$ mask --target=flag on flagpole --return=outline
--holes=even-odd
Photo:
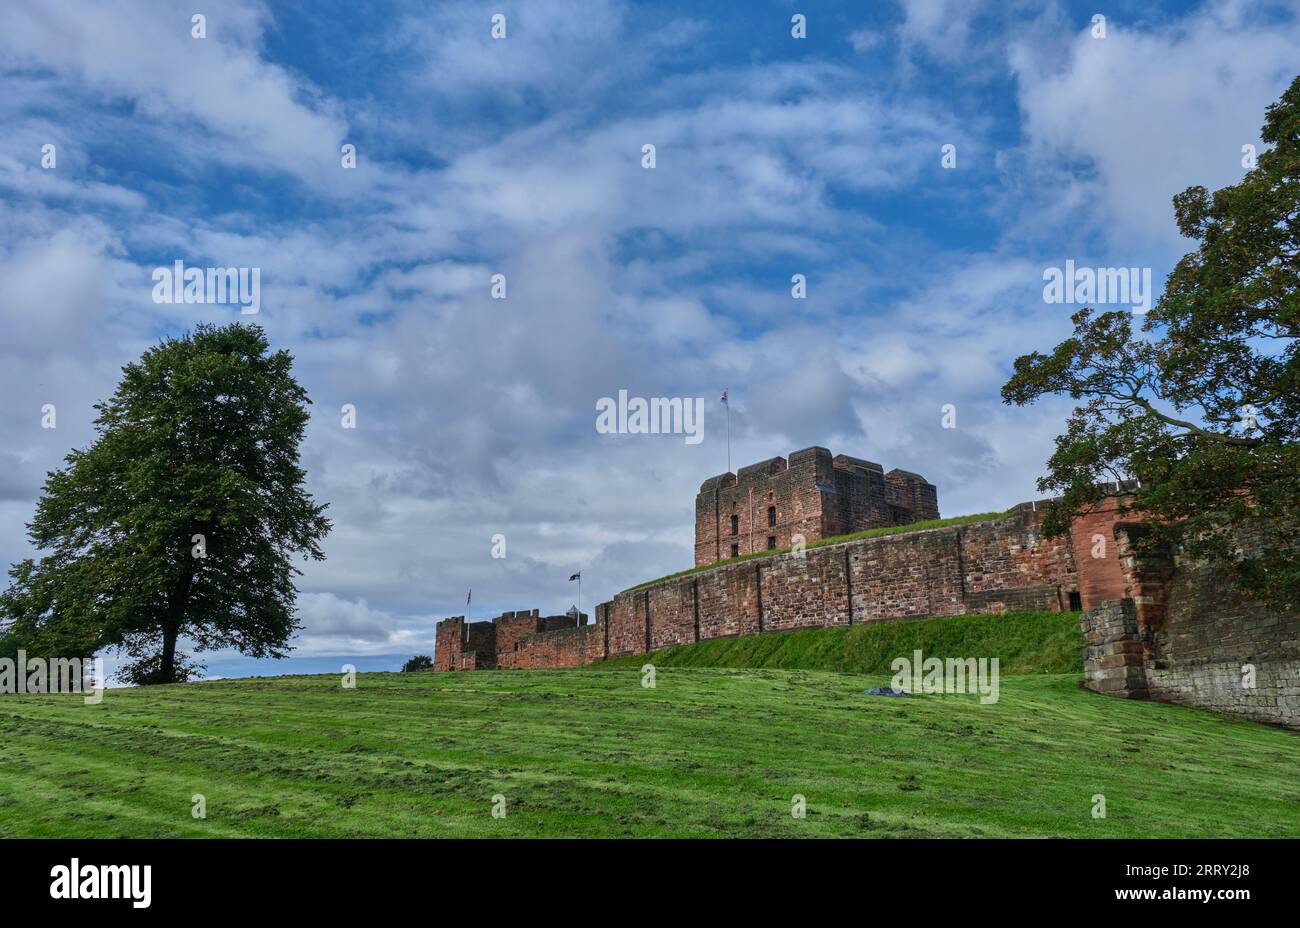
[[[579,580],[581,576],[581,571],[575,573],[568,578],[570,582],[577,580]]]
[[[469,606],[472,598],[472,588],[471,588],[468,593],[467,598],[467,607]]]
[[[724,389],[724,391],[721,397],[721,402],[724,404],[728,404],[728,390]]]

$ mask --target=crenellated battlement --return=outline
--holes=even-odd
[[[505,612],[489,621],[467,622],[464,616],[451,617],[436,624],[434,670],[505,669],[516,666],[513,656],[521,643],[534,636],[568,629],[581,631],[587,620],[586,613],[576,617],[572,614],[541,616],[538,609]]]
[[[1095,537],[1112,537],[1124,488],[1115,486],[1117,497],[1077,523],[1071,537],[1048,539],[1040,533],[1047,501],[1027,502],[989,519],[799,548],[754,559],[708,559],[720,543],[712,526],[718,526],[749,554],[751,536],[765,540],[753,550],[791,548],[795,534],[807,543],[883,526],[905,525],[939,518],[936,489],[919,474],[812,447],[705,479],[697,500],[697,570],[624,590],[595,608],[595,622],[569,615],[542,616],[537,609],[506,612],[488,621],[469,622],[457,615],[438,623],[434,670],[578,667],[610,657],[729,636],[930,616],[1017,611],[1058,611],[1092,607],[1126,584],[1117,556],[1097,557]]]
[[[936,488],[917,473],[896,469],[886,473],[880,464],[844,455],[832,456],[828,449],[816,446],[793,452],[787,458],[773,457],[703,481],[696,501],[695,564],[701,566],[768,549],[791,547],[801,536],[805,544],[823,538],[939,518]]]

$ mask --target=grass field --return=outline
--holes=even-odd
[[[0,696],[0,835],[9,836],[1026,836],[1300,836],[1300,738],[1291,733],[1188,708],[1118,700],[1081,691],[1078,674],[1004,676],[999,703],[981,706],[976,696],[868,697],[861,691],[889,678],[817,671],[663,667],[654,689],[644,689],[637,669],[361,675],[351,690],[333,676],[254,679],[111,691],[97,708],[65,696]],[[206,820],[191,818],[193,795],[206,797]],[[791,817],[793,795],[806,796],[807,817]],[[1094,794],[1106,796],[1107,818],[1092,818]],[[491,816],[493,795],[505,796],[505,818]]]

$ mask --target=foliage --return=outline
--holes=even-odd
[[[1039,489],[1061,493],[1044,522],[1048,535],[1066,534],[1070,521],[1096,504],[1108,492],[1103,481],[1138,480],[1130,509],[1155,525],[1145,545],[1185,544],[1190,558],[1205,559],[1236,572],[1249,590],[1288,610],[1300,602],[1300,272],[1300,76],[1269,110],[1261,137],[1271,145],[1240,183],[1209,194],[1202,186],[1191,187],[1173,198],[1178,230],[1200,244],[1175,267],[1158,302],[1136,333],[1131,314],[1085,310],[1074,315],[1074,334],[1048,354],[1036,352],[1016,359],[1014,375],[1001,391],[1006,402],[1024,406],[1053,393],[1080,400],[1057,442]]]
[[[65,467],[49,474],[28,534],[34,547],[48,553],[12,566],[10,587],[0,598],[0,614],[24,642],[49,654],[88,655],[110,646],[126,652],[139,662],[125,677],[168,683],[186,677],[193,667],[175,656],[179,638],[192,638],[198,650],[232,647],[254,657],[281,657],[296,626],[293,555],[323,559],[319,544],[331,525],[306,490],[298,451],[308,417],[308,396],[291,374],[292,357],[285,351],[270,352],[261,328],[237,323],[222,327],[200,326],[186,337],[165,339],[127,367],[112,399],[97,406],[96,439],[91,448],[69,452]]]

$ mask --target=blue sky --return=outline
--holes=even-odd
[[[945,515],[994,510],[1031,497],[1067,405],[1004,408],[997,395],[1017,354],[1053,345],[1068,332],[1070,308],[1042,301],[1043,269],[1064,264],[1152,268],[1157,287],[1187,246],[1174,229],[1169,197],[1192,183],[1218,188],[1242,176],[1241,146],[1258,142],[1264,110],[1300,70],[1300,11],[1295,3],[1029,3],[985,2],[638,4],[601,0],[525,3],[207,3],[204,39],[172,3],[10,2],[0,43],[0,305],[6,336],[0,343],[0,560],[30,556],[24,534],[45,472],[92,438],[93,403],[110,394],[120,368],[161,335],[239,315],[231,306],[153,304],[151,270],[173,263],[262,268],[261,323],[275,346],[289,349],[316,407],[302,454],[312,488],[336,521],[324,563],[305,566],[295,657],[274,663],[208,654],[210,674],[317,672],[349,662],[380,669],[432,647],[433,623],[462,609],[473,586],[476,619],[519,607],[561,612],[576,596],[566,576],[584,570],[584,605],[691,563],[694,492],[726,464],[719,392],[730,389],[735,466],[814,444],[929,476]],[[705,439],[596,433],[595,402],[618,394],[706,398]],[[508,277],[508,300],[488,296],[493,273]],[[807,275],[808,299],[790,299],[794,273]],[[340,428],[342,404],[356,405],[358,428]],[[490,38],[492,13],[506,15],[506,39]],[[341,168],[342,144],[357,146],[358,168]],[[791,37],[792,14],[807,16],[807,39]],[[42,405],[58,408],[57,429],[41,428]],[[957,429],[941,428],[943,405],[957,407]],[[42,145],[56,145],[57,167],[41,168]],[[656,145],[656,169],[640,167],[645,143]],[[506,558],[491,558],[492,535],[506,536]],[[940,166],[945,144],[956,145],[957,167]],[[1095,13],[1106,16],[1105,38],[1090,34]]]

